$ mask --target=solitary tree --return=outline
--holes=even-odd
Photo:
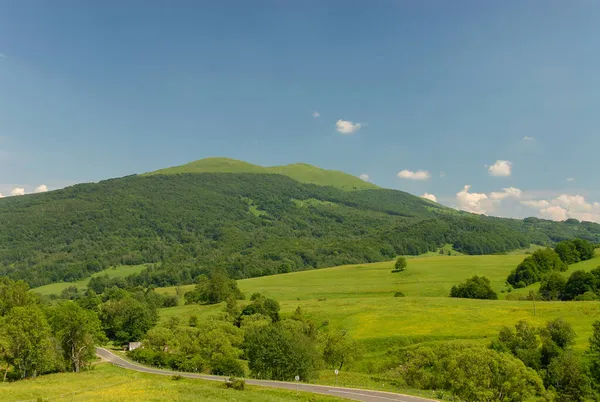
[[[401,272],[405,270],[407,266],[407,261],[405,257],[399,257],[395,264],[395,268],[393,272]]]

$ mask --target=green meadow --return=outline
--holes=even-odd
[[[245,390],[239,391],[225,388],[223,383],[193,379],[182,379],[175,381],[169,376],[156,375],[140,373],[119,368],[106,363],[99,363],[94,366],[93,370],[76,374],[66,373],[47,375],[34,379],[8,383],[0,383],[0,400],[5,401],[108,401],[122,402],[131,401],[214,401],[220,400],[281,402],[286,401],[341,401],[342,399],[305,393],[252,386],[247,386]]]
[[[86,288],[90,278],[86,278],[75,282],[63,282],[55,283],[35,288],[32,290],[37,293],[44,295],[60,294],[65,289],[73,285],[82,290]],[[96,273],[91,276],[92,277],[107,275],[112,278],[123,277],[141,272],[146,266],[145,264],[141,265],[123,265],[110,268]]]
[[[256,291],[279,301],[284,314],[292,314],[298,306],[307,314],[321,323],[345,328],[364,345],[370,356],[381,355],[392,347],[427,341],[454,339],[470,339],[489,342],[503,326],[512,326],[520,320],[526,320],[537,325],[543,325],[546,321],[560,317],[571,323],[578,334],[577,348],[583,350],[591,333],[593,321],[600,318],[600,302],[542,302],[527,300],[504,300],[510,294],[526,295],[540,284],[508,293],[505,286],[506,276],[526,257],[525,253],[508,255],[466,256],[428,256],[409,259],[407,271],[392,274],[393,262],[353,265],[242,280],[237,283],[248,297]],[[495,301],[484,300],[454,299],[448,297],[451,287],[474,275],[486,275],[501,298]],[[223,305],[206,306],[188,305],[161,310],[162,321],[176,315],[184,321],[194,314],[200,318],[222,311]],[[572,265],[565,276],[579,269],[590,270],[600,265],[600,256],[588,261]],[[176,288],[160,288],[159,293],[176,294]],[[402,291],[407,297],[393,297],[396,291]],[[192,286],[185,286],[183,291],[191,290]]]

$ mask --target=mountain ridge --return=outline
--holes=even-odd
[[[144,173],[143,176],[158,175],[165,175],[187,173],[260,173],[281,174],[303,183],[335,187],[348,191],[380,188],[374,184],[363,180],[357,177],[341,171],[324,169],[307,163],[298,162],[292,164],[272,166],[263,166],[252,164],[248,162],[225,157],[210,157],[191,162],[186,164],[157,170],[152,172]]]

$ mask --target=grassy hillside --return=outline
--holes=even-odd
[[[106,275],[110,278],[119,278],[140,273],[147,265],[133,265],[129,266],[121,265],[122,266],[117,266],[95,273],[91,277],[82,279],[74,282],[59,282],[35,288],[34,291],[42,295],[59,295],[62,291],[70,286],[75,286],[80,290],[85,290],[90,279],[94,277]]]
[[[488,343],[503,326],[512,326],[522,319],[538,325],[555,318],[562,317],[573,325],[577,333],[577,349],[584,350],[592,330],[592,324],[600,315],[600,302],[536,302],[535,315],[532,302],[507,300],[487,301],[449,298],[450,287],[476,274],[488,276],[495,290],[500,292],[509,273],[526,255],[456,256],[414,258],[409,260],[407,271],[400,273],[391,273],[393,262],[344,266],[314,271],[293,273],[238,281],[239,286],[248,296],[256,291],[280,301],[284,313],[292,314],[299,305],[303,312],[323,322],[348,329],[369,351],[367,358],[380,359],[391,346],[429,341],[455,339],[473,339]],[[190,305],[161,310],[161,316],[164,321],[171,316],[180,316],[184,323],[192,314],[201,317],[218,313],[224,307]],[[572,265],[566,275],[578,269],[590,270],[600,265],[600,256],[591,260]],[[175,288],[158,289],[161,293],[175,294]],[[408,297],[392,297],[396,291],[403,291]],[[508,293],[499,293],[501,300]]]
[[[214,173],[218,172],[237,173],[264,173],[279,174],[287,176],[302,183],[307,183],[325,186],[330,186],[346,190],[374,189],[379,187],[371,183],[364,181],[359,178],[340,171],[326,170],[308,164],[300,163],[288,165],[268,167],[264,167],[228,158],[221,158],[217,157],[203,159],[183,165],[159,170],[154,172],[148,173],[148,175],[165,174],[198,173]]]
[[[0,383],[0,393],[2,401],[19,401],[32,400],[57,402],[62,401],[113,401],[117,402],[134,401],[225,401],[263,401],[267,402],[300,401],[341,401],[342,399],[311,394],[252,386],[248,386],[242,391],[227,389],[219,382],[185,379],[174,381],[168,376],[146,374],[129,371],[112,366],[107,363],[101,363],[94,366],[93,370],[77,374],[72,373],[48,375],[31,380],[12,383]]]

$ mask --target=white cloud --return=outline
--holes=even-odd
[[[565,180],[569,182],[574,182],[575,180],[575,178],[570,177]]]
[[[442,178],[444,178],[446,175],[445,171],[440,171],[439,177]]]
[[[427,171],[421,170],[414,171],[406,170],[406,169],[401,171],[396,175],[399,177],[403,179],[414,180],[427,180],[431,178],[431,174]]]
[[[588,202],[582,195],[575,195],[563,194],[549,200],[530,200],[520,202],[524,205],[539,211],[538,216],[543,218],[562,221],[571,218],[577,219],[583,221],[587,221],[600,222],[600,202]]]
[[[429,200],[435,202],[437,202],[437,197],[435,195],[427,193],[424,193],[421,197]]]
[[[35,193],[41,193],[46,192],[48,191],[48,187],[46,185],[42,184],[35,189]]]
[[[523,192],[520,189],[512,187],[508,187],[510,188],[504,188],[502,192],[492,192],[489,194],[489,198],[496,200],[502,200],[509,197],[517,198],[521,198]]]
[[[1,192],[0,194],[0,198],[4,198],[4,196]]]
[[[359,123],[353,123],[352,121],[348,121],[342,120],[341,119],[336,122],[336,130],[339,132],[343,134],[352,134],[356,132],[361,128],[361,124]]]
[[[2,53],[0,53],[0,59],[7,58],[8,56]]]
[[[534,137],[528,136],[524,136],[522,140],[525,141],[533,141],[534,139]]]
[[[321,116],[319,112],[318,111],[314,111],[312,115],[315,119],[320,117]]]
[[[23,188],[15,188],[11,191],[11,195],[14,196],[21,196],[25,194],[25,189]]]
[[[469,212],[480,214],[485,214],[487,207],[484,203],[488,198],[487,194],[481,193],[470,193],[469,191],[472,185],[465,185],[462,191],[456,194],[456,197],[459,209]]]
[[[365,173],[364,173],[360,175],[359,176],[360,179],[365,181],[369,181],[369,175]]]
[[[542,209],[547,208],[550,204],[548,201],[544,200],[528,200],[526,201],[522,201],[521,204],[535,209]]]
[[[493,165],[488,168],[488,171],[491,176],[504,177],[510,176],[512,171],[512,162],[504,160],[497,160]]]

